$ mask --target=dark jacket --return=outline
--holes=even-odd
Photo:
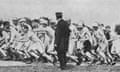
[[[56,49],[56,51],[61,52],[66,52],[68,49],[69,35],[70,35],[69,24],[65,21],[62,19],[59,21],[58,22],[58,23],[56,27],[55,34],[55,44],[58,46],[54,49]]]

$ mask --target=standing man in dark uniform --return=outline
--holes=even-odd
[[[65,21],[64,21],[62,17],[62,13],[61,12],[57,12],[56,14],[56,18],[58,22],[57,23],[55,33],[55,49],[57,52],[58,59],[60,63],[60,67],[63,71],[65,69],[66,65],[66,60],[67,62],[66,58],[66,54],[68,50],[69,34],[70,36],[69,24]]]

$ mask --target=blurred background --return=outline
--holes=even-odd
[[[60,11],[62,11],[64,13],[64,17],[67,19],[72,19],[74,21],[78,22],[80,20],[84,20],[86,24],[88,24],[89,25],[95,21],[109,25],[112,25],[120,23],[120,0],[0,0],[0,18],[3,19],[3,18],[6,19],[16,17],[25,17],[36,18],[42,16],[46,16],[50,18],[55,19],[55,12]]]

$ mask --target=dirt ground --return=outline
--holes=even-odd
[[[77,66],[73,63],[71,63],[67,64],[67,66],[66,70],[60,70],[58,65],[54,66],[52,64],[48,63],[39,63],[41,62],[37,63],[29,64],[25,64],[21,62],[17,62],[7,61],[0,61],[0,72],[120,72],[120,66],[119,62],[118,64],[114,66],[102,65],[96,65],[92,66],[88,65],[90,66],[83,64],[81,66]]]

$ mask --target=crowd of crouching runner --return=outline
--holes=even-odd
[[[58,62],[57,54],[54,48],[55,28],[56,23],[45,17],[41,17],[41,18],[32,20],[28,18],[20,18],[14,19],[10,21],[6,21],[2,20],[0,22],[0,60],[7,60],[22,61],[26,63],[41,62],[49,62],[55,64]],[[69,21],[68,20],[70,31],[71,29],[69,40],[69,46],[68,50],[67,55],[68,62],[74,62],[77,64],[75,65],[80,65],[81,63],[96,64],[103,64],[112,65],[116,64],[117,61],[119,61],[120,55],[120,25],[116,25],[116,26],[114,31],[111,31],[111,27],[109,26],[104,26],[104,24],[96,23],[98,22],[93,23],[91,27],[88,26],[82,22],[78,23],[73,23]]]

